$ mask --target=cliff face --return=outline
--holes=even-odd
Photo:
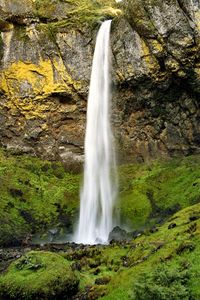
[[[1,64],[0,69],[0,127],[1,145],[17,153],[28,153],[49,159],[57,159],[71,164],[82,162],[88,88],[93,54],[96,35],[101,17],[118,17],[113,20],[111,39],[113,58],[113,122],[117,146],[121,153],[126,154],[132,159],[144,160],[155,157],[200,152],[200,119],[198,98],[200,91],[199,45],[200,37],[200,6],[198,1],[192,0],[167,1],[153,0],[125,0],[120,8],[124,13],[124,17],[120,16],[120,11],[112,1],[106,1],[107,6],[101,6],[100,0],[97,6],[86,7],[83,0],[81,6],[78,1],[14,0],[0,0],[0,28],[1,32],[0,49]]]
[[[200,89],[199,51],[200,17],[200,6],[199,1],[179,1],[169,0],[165,1],[153,0],[128,0],[124,2],[124,7],[129,24],[120,26],[121,30],[113,36],[116,36],[113,49],[118,65],[116,72],[122,72],[122,77],[119,90],[122,94],[120,103],[123,111],[123,123],[122,127],[123,136],[131,152],[139,154],[142,158],[153,157],[157,155],[189,154],[199,151],[200,132],[199,121],[199,106],[198,101]]]

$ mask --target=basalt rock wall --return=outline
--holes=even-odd
[[[87,98],[90,75],[96,35],[102,18],[98,16],[90,25],[87,17],[84,22],[72,18],[71,1],[21,0],[0,0],[0,28],[1,32],[0,47],[0,145],[15,153],[26,153],[52,160],[61,160],[68,165],[81,164],[83,159]],[[156,0],[125,0],[116,9],[112,0],[103,12],[105,18],[113,17],[111,41],[113,68],[113,92],[112,119],[118,155],[121,160],[147,160],[153,158],[200,152],[200,116],[199,112],[200,72],[199,50],[200,42],[200,3],[195,0],[164,1]]]

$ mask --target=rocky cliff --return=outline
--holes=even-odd
[[[145,160],[151,158],[200,152],[200,118],[198,97],[200,93],[200,59],[199,55],[200,39],[200,5],[198,0],[125,0],[117,7],[114,1],[30,0],[0,0],[0,28],[1,32],[0,47],[0,126],[1,146],[16,153],[27,153],[52,160],[56,159],[71,164],[82,162],[88,88],[96,34],[101,21],[106,18],[114,18],[111,33],[113,60],[113,125],[119,154],[130,159]]]

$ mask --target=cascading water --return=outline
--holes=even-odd
[[[101,26],[97,38],[93,62],[90,86],[87,111],[87,120],[85,144],[84,184],[81,193],[80,213],[78,227],[73,240],[78,243],[88,244],[107,243],[109,233],[113,227],[113,211],[114,201],[116,194],[116,181],[112,179],[115,175],[115,157],[110,120],[110,101],[111,97],[110,84],[110,48],[109,44],[110,36],[111,20],[107,20]]]

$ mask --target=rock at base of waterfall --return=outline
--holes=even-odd
[[[121,241],[126,240],[124,241],[131,240],[132,236],[132,235],[125,230],[119,227],[120,226],[115,226],[117,227],[114,227],[112,231],[110,232],[108,240],[109,242],[114,241]]]

